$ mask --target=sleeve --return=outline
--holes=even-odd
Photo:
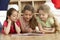
[[[50,23],[53,24],[54,24],[54,19],[52,18],[50,18]]]
[[[4,20],[3,27],[7,27],[8,24],[6,20],[5,22]]]
[[[4,27],[7,27],[8,24],[7,21],[4,21],[3,26],[2,33],[5,34]]]
[[[16,23],[18,26],[19,28],[21,25],[20,21],[18,19]]]
[[[40,21],[39,17],[36,17],[38,23],[39,21],[40,23]]]

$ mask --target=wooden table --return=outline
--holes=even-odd
[[[0,40],[60,40],[60,34],[41,34],[38,36],[39,35],[30,36],[32,35],[27,36],[24,34],[25,35],[20,34],[16,34],[6,35],[0,34]]]

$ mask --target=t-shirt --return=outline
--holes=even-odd
[[[36,17],[37,21],[38,22],[44,27],[51,28],[54,23],[54,19],[52,18],[48,18],[46,22],[46,23],[42,21],[39,17]]]
[[[15,28],[14,25],[11,25],[11,26],[9,34],[13,34],[17,33]],[[9,26],[8,25],[8,22],[6,21],[4,21],[2,33],[4,33],[5,35],[4,28],[5,27]],[[17,19],[16,23],[18,26],[19,28],[21,25],[19,19],[18,21]]]
[[[20,18],[21,22],[20,20],[21,24],[21,29],[22,33],[24,29],[24,32],[28,31],[29,27],[30,27],[23,17],[22,15]]]

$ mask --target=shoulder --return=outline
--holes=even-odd
[[[19,18],[16,22],[17,25],[20,26],[21,26],[21,24]]]
[[[5,24],[9,23],[5,20],[4,23]]]
[[[5,20],[3,24],[3,26],[7,26],[8,24],[9,23]]]
[[[49,18],[50,23],[53,24],[54,24],[54,19],[53,18]]]
[[[40,22],[42,20],[37,16],[36,18],[37,22]]]

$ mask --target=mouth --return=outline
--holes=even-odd
[[[29,21],[29,19],[25,19],[28,21]]]

